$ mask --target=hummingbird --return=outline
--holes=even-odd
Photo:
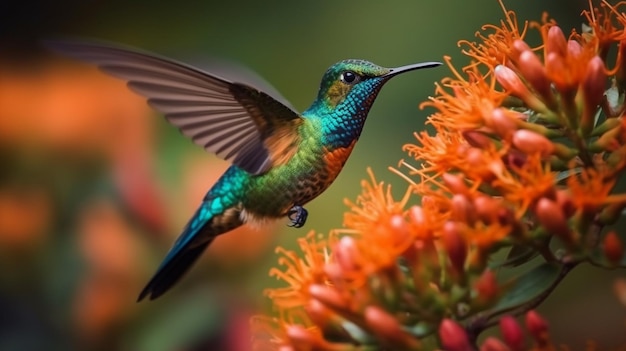
[[[300,114],[279,98],[245,83],[229,80],[180,62],[142,51],[106,44],[78,42],[48,42],[47,47],[64,55],[96,65],[103,71],[126,81],[130,89],[147,98],[149,104],[196,144],[232,164],[206,194],[197,210],[188,222],[151,279],[137,297],[139,302],[145,298],[156,299],[170,289],[194,263],[218,235],[226,233],[246,223],[255,224],[286,217],[290,226],[300,228],[306,223],[308,212],[303,206],[326,190],[339,174],[358,140],[370,109],[383,85],[396,75],[415,70],[440,66],[441,62],[425,62],[393,68],[384,68],[366,60],[350,59],[336,62],[324,73],[317,96],[308,109]]]

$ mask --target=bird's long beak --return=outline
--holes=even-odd
[[[388,78],[395,76],[402,73],[414,70],[428,68],[436,67],[442,65],[442,63],[440,62],[423,62],[421,63],[413,64],[399,67],[390,69],[391,70],[387,73],[381,76],[381,77]]]

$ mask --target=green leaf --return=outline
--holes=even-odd
[[[510,287],[491,310],[490,313],[498,314],[502,312],[516,308],[532,300],[550,288],[559,278],[561,267],[555,264],[549,263],[544,263],[526,272],[509,282]]]
[[[495,269],[511,267],[517,267],[521,265],[525,264],[529,262],[540,254],[533,248],[528,246],[520,245],[513,245],[510,249],[505,259],[488,263],[491,269]]]

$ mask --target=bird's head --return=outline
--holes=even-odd
[[[368,113],[378,93],[384,84],[392,78],[402,73],[414,70],[439,66],[440,62],[426,62],[393,68],[382,67],[368,61],[362,60],[351,59],[338,62],[331,66],[323,76],[317,98],[311,107],[304,114],[316,116],[326,119],[329,128],[334,129],[334,134],[338,133],[348,136],[358,137]]]

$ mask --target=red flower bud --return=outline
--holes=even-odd
[[[604,238],[603,243],[603,247],[604,253],[607,259],[610,263],[614,265],[618,265],[621,261],[624,255],[624,247],[618,235],[614,231],[610,231]]]
[[[394,245],[398,246],[402,245],[407,242],[410,236],[409,227],[406,221],[402,215],[396,214],[391,217],[389,223],[391,230],[390,238],[394,244]]]
[[[321,349],[321,347],[325,342],[317,335],[311,331],[299,325],[290,325],[286,327],[286,333],[289,340],[292,345],[292,349],[298,350],[303,349]]]
[[[501,341],[493,337],[488,337],[483,343],[480,348],[480,351],[510,351],[511,349]]]
[[[559,206],[563,212],[566,217],[570,217],[575,214],[576,208],[572,200],[571,195],[568,191],[564,190],[557,190],[555,195],[556,199],[556,202]]]
[[[492,120],[493,128],[500,137],[505,140],[510,140],[511,137],[514,131],[517,130],[517,124],[515,120],[508,116],[504,109],[500,108],[497,108],[493,110],[491,118]]]
[[[562,97],[564,105],[570,105],[577,89],[578,81],[575,81],[575,77],[570,74],[564,59],[564,57],[553,52],[547,54],[545,61],[545,69],[547,74],[554,84],[557,90],[561,93]]]
[[[582,46],[577,41],[573,40],[568,40],[567,45],[567,55],[575,58],[579,57],[582,52]]]
[[[546,321],[535,311],[531,310],[526,314],[525,321],[526,327],[535,340],[539,345],[543,345],[547,344],[548,340],[548,326]]]
[[[525,101],[526,99],[531,93],[526,86],[520,77],[511,68],[501,65],[497,65],[494,70],[495,76],[498,82],[505,90],[509,92],[513,95]]]
[[[546,46],[546,54],[554,53],[562,57],[566,57],[568,46],[567,41],[560,27],[556,26],[552,26],[548,31],[547,39],[545,44]]]
[[[549,109],[546,107],[554,108],[556,104],[554,96],[552,92],[551,83],[547,75],[546,69],[535,53],[530,50],[525,50],[520,55],[517,67],[520,72],[522,77],[530,84],[536,94],[540,97],[543,102],[537,103],[536,101],[523,99],[523,100],[530,108],[543,113]]]
[[[544,197],[537,202],[535,209],[535,213],[540,223],[546,230],[550,234],[558,237],[567,244],[573,244],[573,235],[563,211],[557,203],[549,199]]]
[[[473,205],[466,196],[459,194],[454,194],[451,200],[451,219],[458,222],[466,223],[469,225],[473,225],[476,221],[476,213]]]
[[[527,43],[520,39],[516,39],[513,43],[513,45],[512,46],[514,51],[517,52],[517,56],[519,56],[522,52],[531,50],[531,49]]]
[[[494,197],[484,195],[480,195],[475,197],[474,202],[474,207],[480,220],[485,223],[488,224],[492,223],[498,216],[499,211],[503,208],[503,204],[501,200],[493,198]]]
[[[334,256],[336,261],[342,270],[349,271],[353,271],[359,266],[358,261],[358,249],[355,241],[353,237],[347,236],[343,236],[340,240],[336,245],[333,251]]]
[[[311,319],[314,323],[322,328],[330,324],[335,316],[332,311],[319,301],[311,299],[305,308],[307,314]]]
[[[474,284],[474,288],[477,293],[479,301],[483,303],[487,303],[495,299],[499,292],[497,281],[495,275],[490,269],[484,271],[482,275],[478,278]]]
[[[515,319],[511,316],[504,316],[499,320],[500,329],[502,337],[507,345],[514,351],[519,351],[523,350],[524,346],[524,336],[521,328]]]
[[[425,215],[423,208],[420,206],[415,206],[417,205],[413,206],[409,209],[409,214],[408,214],[410,222],[414,225],[418,226],[422,226],[426,225],[426,213]]]
[[[464,181],[463,177],[449,173],[444,173],[442,176],[444,183],[451,193],[455,194],[468,195],[469,193],[469,189]]]
[[[464,329],[458,324],[454,321],[450,319],[444,319],[441,323],[439,327],[439,336],[444,350],[449,351],[469,351],[473,350],[470,344],[466,333]]]
[[[467,246],[465,240],[461,234],[457,224],[449,221],[444,224],[444,229],[442,235],[442,240],[444,248],[449,258],[454,270],[462,273],[464,266],[467,255]]]
[[[519,150],[527,154],[540,153],[544,157],[551,155],[554,151],[555,147],[553,143],[543,135],[524,129],[521,129],[516,131],[513,135],[512,141],[514,146]]]
[[[583,82],[581,87],[583,102],[583,109],[580,124],[581,135],[585,138],[589,137],[594,127],[595,117],[599,105],[603,98],[606,85],[606,74],[604,64],[601,58],[596,56],[589,61]]]
[[[401,325],[397,319],[386,311],[377,306],[368,306],[364,312],[365,322],[372,332],[392,346],[396,348],[409,349],[415,349],[419,347],[419,341],[403,330]]]
[[[317,300],[328,307],[332,309],[339,310],[343,310],[347,308],[346,304],[344,300],[337,290],[328,286],[317,284],[309,286],[309,293],[311,297]]]
[[[491,138],[487,135],[485,133],[474,130],[463,131],[462,134],[463,136],[471,146],[473,146],[476,148],[487,149],[491,146],[493,142]]]

